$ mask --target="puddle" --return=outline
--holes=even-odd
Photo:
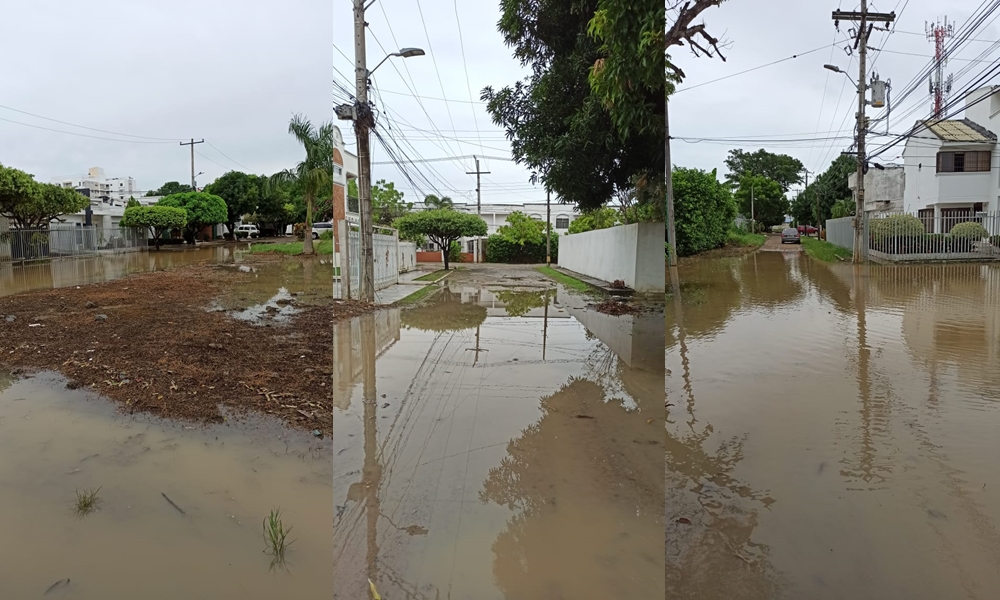
[[[1000,596],[1000,472],[996,467],[1000,407],[1000,268],[981,265],[870,266],[826,265],[797,254],[761,253],[737,259],[706,260],[680,268],[681,294],[667,305],[667,585],[669,597],[700,599],[841,598],[991,598]]]
[[[67,391],[64,380],[48,375],[14,381],[0,373],[0,502],[9,517],[0,554],[0,598],[39,598],[52,587],[46,598],[174,600],[178,598],[249,599],[330,597],[330,443],[259,420],[243,428],[221,426],[204,429],[147,419],[121,417],[106,401],[82,391]],[[285,567],[275,566],[266,553],[261,522],[273,507],[281,507],[285,525],[294,527]],[[75,492],[99,488],[97,510],[82,517],[74,513]]]
[[[152,271],[157,271],[200,262],[214,262],[218,263],[233,262],[244,247],[240,246],[218,246],[179,250],[144,251],[102,256],[85,257],[74,259],[59,259],[44,263],[22,265],[0,264],[0,297],[35,290],[66,287],[115,280],[131,274]]]
[[[267,262],[251,265],[229,265],[240,272],[241,277],[210,305],[208,310],[228,312],[232,317],[259,325],[287,323],[304,306],[328,305],[332,302],[331,285],[334,269],[332,262],[326,259],[319,258]]]
[[[334,334],[334,599],[366,598],[370,578],[384,598],[552,599],[663,598],[663,313],[640,317],[609,317],[586,309],[584,301],[564,291],[515,292],[449,287],[428,306],[404,310],[390,309],[336,324]]]

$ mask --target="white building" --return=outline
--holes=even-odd
[[[889,164],[880,169],[872,166],[864,176],[865,192],[865,213],[899,213],[905,211],[905,169],[903,165]],[[848,178],[848,185],[852,192],[855,203],[857,198],[856,187],[857,175],[853,172]]]
[[[939,121],[919,121],[915,127],[915,134],[908,138],[903,152],[905,176],[904,199],[904,210],[921,218],[932,230],[941,234],[943,224],[975,219],[986,213],[1000,210],[1000,183],[997,176],[1000,160],[997,151],[997,135],[1000,130],[1000,86],[993,86],[973,91],[966,96],[965,118]]]
[[[86,175],[66,178],[53,178],[52,183],[62,187],[75,189],[92,200],[114,205],[124,205],[132,197],[138,198],[142,195],[133,177],[117,177],[107,178],[103,169],[99,167],[91,167]]]

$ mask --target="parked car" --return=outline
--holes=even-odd
[[[237,238],[243,238],[247,237],[252,238],[257,238],[260,236],[260,232],[256,226],[252,224],[244,224],[237,226],[235,233]]]
[[[798,225],[798,231],[800,235],[812,235],[817,233],[817,228],[813,226],[809,225]]]
[[[318,222],[313,224],[312,229],[312,238],[315,240],[320,238],[323,233],[328,231],[332,232],[333,226],[332,222]]]
[[[781,235],[781,244],[790,243],[800,244],[801,242],[799,231],[795,228],[788,227],[784,229]]]

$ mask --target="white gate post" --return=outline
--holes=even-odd
[[[337,221],[340,251],[340,292],[341,299],[351,299],[350,258],[350,241],[349,237],[350,229],[347,219]]]

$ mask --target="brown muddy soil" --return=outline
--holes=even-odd
[[[355,302],[337,302],[323,306],[304,306],[287,324],[262,326],[234,319],[223,312],[206,308],[243,274],[229,266],[194,265],[165,271],[140,274],[105,283],[33,292],[0,299],[0,366],[15,372],[49,370],[64,373],[72,387],[87,387],[119,403],[123,411],[144,411],[162,417],[202,422],[223,422],[223,412],[236,415],[248,411],[271,414],[298,428],[331,433],[332,322],[373,310],[374,306]]]

